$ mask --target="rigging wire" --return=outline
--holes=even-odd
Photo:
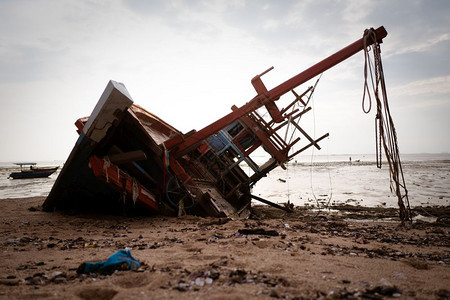
[[[299,103],[299,101],[293,105],[292,110],[293,112],[297,107],[299,108],[303,107],[303,111],[307,109],[308,104],[311,102],[313,107],[313,100],[314,92],[323,74],[322,72],[307,96],[307,101],[303,103],[305,105],[301,106]],[[314,192],[312,176],[313,174],[313,165],[314,147],[312,147],[312,152],[310,168],[311,168],[310,179],[310,185],[313,196],[316,201],[318,209],[319,209],[318,214],[321,208],[319,201]],[[287,163],[286,168],[287,187],[288,199],[288,203],[290,203],[289,176],[289,167]],[[329,207],[329,203],[331,202],[332,194],[331,174],[328,167],[328,175],[330,183],[331,192],[326,207]],[[288,144],[290,144],[294,138],[297,130],[297,126],[293,126],[293,127]],[[289,126],[292,121],[292,115],[290,115],[289,118],[285,134],[285,140],[286,142],[289,130]],[[315,141],[315,114],[313,109],[313,138]],[[294,122],[297,124],[300,122],[301,116]]]
[[[330,158],[329,147],[327,147],[327,167],[328,175],[330,190],[330,195],[327,203],[326,206],[327,209],[330,209],[330,205],[332,197],[333,197],[333,187],[331,178],[330,165]],[[329,137],[326,139],[329,140]]]
[[[382,159],[381,158],[381,147],[383,147],[390,172],[390,186],[391,192],[395,193],[398,199],[399,211],[400,218],[402,223],[406,221],[412,223],[411,212],[406,185],[402,169],[399,152],[396,130],[390,113],[383,70],[382,66],[380,45],[377,40],[375,30],[372,28],[365,30],[363,38],[365,63],[364,66],[364,83],[362,105],[363,110],[366,114],[369,113],[372,107],[372,101],[371,92],[372,92],[375,100],[377,110],[375,120],[377,166],[381,168]],[[372,91],[370,90],[368,82],[369,74]],[[370,56],[371,49],[373,54],[373,62]],[[368,46],[369,41],[373,42],[373,46]],[[368,104],[366,104],[366,94],[368,97]],[[380,97],[380,90],[381,92],[381,100]]]
[[[314,92],[323,74],[324,73],[321,73],[315,83],[308,95],[307,97],[307,101],[306,101],[304,106],[303,107],[303,111],[306,110],[307,106],[312,98],[314,94]],[[292,141],[294,137],[295,131],[296,133],[296,128],[293,129],[295,130],[293,130],[288,144],[290,144]],[[297,102],[292,109],[293,111],[295,108],[295,106],[301,107],[300,106],[299,102]],[[302,116],[303,115],[299,116],[297,122],[296,120],[297,125],[300,121],[302,117]],[[289,118],[289,124],[291,121],[291,115]],[[286,132],[287,134],[287,131]]]
[[[292,114],[290,114],[286,128],[284,140],[288,143],[286,144],[291,144],[294,138],[297,131],[297,127],[293,126],[292,132],[291,132],[289,141],[287,141],[287,137],[289,132],[289,129],[291,122],[295,122],[297,124],[299,123],[302,116],[301,115],[299,116],[297,121],[293,121],[292,118]],[[319,77],[316,81],[309,94],[307,97],[307,100],[302,107],[303,107],[303,111],[306,110],[309,103],[313,96],[315,89],[321,78],[323,73],[321,73]],[[287,163],[286,166],[286,174],[287,188],[288,204],[290,204],[290,196],[289,175],[289,163]],[[301,101],[297,101],[292,107],[291,109],[292,113],[297,107],[301,108],[300,104],[298,103]],[[290,151],[295,151],[291,147]],[[315,137],[315,133],[314,131],[314,135]]]
[[[318,209],[318,213],[319,215],[321,209],[324,208],[329,208],[329,205],[331,201],[333,192],[332,189],[331,175],[329,167],[329,154],[327,157],[328,161],[327,168],[330,187],[330,195],[328,199],[327,203],[325,206],[321,205],[315,193],[313,185],[313,175],[314,171],[313,169],[314,163],[313,165],[315,147],[312,147],[310,166],[310,186],[312,194],[316,202],[316,204]],[[307,105],[310,101],[311,102],[311,106],[314,106],[314,92],[317,85],[323,74],[323,72],[317,80],[310,94],[306,103]],[[313,109],[312,108],[313,114],[313,140],[315,140],[316,132],[315,114],[315,110]]]
[[[316,202],[317,207],[320,212],[320,204],[315,194],[313,186],[313,161],[315,148],[313,145],[311,153],[310,168],[310,186],[312,194]],[[313,117],[313,139],[315,139],[316,133],[315,113],[315,111],[316,110],[312,109]],[[308,101],[311,100],[311,106],[314,106],[314,98],[310,98],[312,99],[308,99]]]
[[[286,166],[286,176],[287,188],[287,192],[288,204],[289,206],[291,202],[290,201],[290,194],[289,177],[289,163],[287,163]]]

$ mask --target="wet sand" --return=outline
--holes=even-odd
[[[189,216],[178,218],[155,216],[126,217],[109,215],[54,212],[41,212],[40,207],[45,197],[1,200],[0,222],[0,299],[159,299],[163,298],[204,299],[250,299],[254,298],[309,299],[321,298],[340,299],[380,299],[393,297],[408,299],[448,299],[450,295],[450,263],[449,208],[434,209],[415,208],[415,213],[435,215],[438,221],[431,223],[415,222],[405,228],[396,220],[396,209],[349,207],[339,206],[330,211],[315,211],[297,207],[292,214],[264,206],[254,207],[251,219],[243,220],[216,219]],[[133,256],[144,264],[136,271],[119,271],[112,274],[96,274],[78,275],[76,271],[82,262],[103,261],[118,250],[129,248]]]

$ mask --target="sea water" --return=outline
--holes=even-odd
[[[289,201],[295,205],[301,205],[322,206],[340,204],[346,204],[368,206],[397,207],[397,198],[390,190],[389,166],[384,162],[381,169],[377,168],[374,155],[328,155],[300,156],[286,165],[286,170],[279,167],[275,169],[257,183],[252,189],[252,193],[275,203],[283,203]],[[431,206],[442,205],[446,206],[450,204],[450,154],[401,154],[404,177],[411,206]],[[10,173],[19,169],[11,163],[0,163],[0,199],[13,198],[18,198],[48,195],[63,165],[61,160],[51,162],[38,162],[38,166],[60,166],[57,172],[47,178],[27,179],[7,179]],[[245,166],[241,166],[246,172],[250,172]]]
[[[317,207],[324,207],[331,205],[347,204],[374,207],[398,207],[398,197],[390,190],[391,185],[388,162],[382,162],[381,168],[377,168],[375,155],[331,155],[329,156],[302,156],[287,165],[285,170],[281,168],[276,168],[254,186],[252,193],[273,202],[280,203],[289,201],[295,205],[309,205]],[[420,206],[446,206],[450,204],[450,154],[401,154],[403,172],[410,205],[411,207]]]

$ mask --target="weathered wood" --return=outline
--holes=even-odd
[[[115,154],[109,156],[109,159],[112,163],[117,164],[122,164],[136,161],[148,159],[145,153],[141,150],[135,150],[137,151],[133,151]]]
[[[279,209],[283,210],[287,212],[292,212],[292,210],[288,207],[282,206],[273,202],[270,201],[254,195],[251,195],[251,198],[266,204]]]

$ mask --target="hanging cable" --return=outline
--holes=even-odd
[[[331,201],[333,192],[332,191],[332,187],[331,176],[329,166],[329,151],[327,156],[328,162],[327,167],[330,189],[330,195],[325,205],[325,201],[322,206],[321,204],[315,193],[313,183],[313,164],[315,147],[312,147],[310,166],[310,186],[313,198],[315,199],[318,211],[318,215],[319,214],[322,208],[329,208],[329,205]],[[314,106],[314,93],[315,89],[321,78],[323,73],[322,73],[317,80],[314,86],[309,95],[307,100],[306,105],[311,101],[311,106]],[[313,139],[315,139],[316,132],[315,117],[315,111],[313,108]]]
[[[364,67],[364,84],[362,106],[364,112],[369,113],[372,106],[372,99],[368,81],[369,73],[373,96],[376,102],[377,110],[375,121],[377,166],[381,168],[381,147],[383,146],[390,173],[390,186],[391,192],[395,193],[398,199],[399,213],[402,224],[406,221],[412,222],[411,213],[407,190],[401,164],[395,127],[390,113],[383,70],[382,66],[380,45],[377,41],[375,30],[372,28],[365,30],[363,38],[365,62]],[[372,50],[373,56],[373,66],[370,57],[370,50]],[[367,46],[370,40],[374,42],[372,46]],[[368,98],[369,104],[365,104],[367,94]],[[380,97],[380,89],[381,91],[381,100]]]
[[[315,194],[313,184],[313,162],[315,147],[312,147],[310,165],[310,186],[313,197],[315,199],[318,210],[320,211],[320,204]],[[315,114],[313,109],[313,136],[315,139]]]
[[[309,94],[307,97],[307,101],[304,103],[303,110],[306,110],[308,105],[314,94],[314,92],[323,74],[322,72],[319,77],[316,81]],[[290,139],[288,143],[289,144],[291,143],[297,130],[295,126],[294,125],[294,129],[292,131]],[[293,107],[292,110],[294,110],[297,106],[300,107],[300,105],[298,101]],[[300,121],[302,116],[299,116],[297,122],[296,120],[297,125]],[[291,124],[291,117],[290,115],[288,126],[290,122]],[[286,130],[286,134],[287,136],[287,132]]]
[[[330,204],[332,199],[333,193],[333,188],[331,176],[330,167],[330,157],[329,148],[331,147],[327,147],[327,169],[329,182],[330,190],[330,195],[326,205],[327,210],[328,209],[330,209]],[[327,138],[328,140],[330,139],[328,138]]]
[[[287,163],[286,166],[286,174],[287,190],[287,195],[288,200],[287,202],[289,206],[291,202],[290,201],[290,194],[289,177],[289,163]]]

